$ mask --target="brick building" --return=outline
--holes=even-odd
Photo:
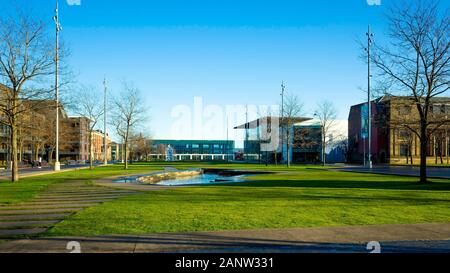
[[[40,158],[44,161],[54,161],[55,157],[55,130],[56,124],[55,105],[55,101],[51,100],[27,100],[20,103],[27,111],[22,112],[20,120],[18,142],[19,150],[18,161],[23,163],[31,161],[36,161]],[[60,123],[59,142],[60,162],[77,161],[81,162],[89,160],[89,128],[90,120],[85,117],[70,117],[65,110],[64,106],[60,105],[59,111]],[[7,166],[6,162],[10,160],[11,143],[9,127],[3,123],[0,127],[0,164]],[[95,160],[103,160],[103,134],[100,132],[94,132],[93,137],[93,151]],[[111,145],[108,145],[108,160],[111,160]],[[4,91],[7,87],[0,84],[0,90]],[[111,144],[111,140],[107,138],[107,144]]]
[[[420,122],[418,110],[411,98],[407,97],[403,97],[385,96],[371,102],[372,116],[372,159],[374,163],[399,164],[420,163],[420,139],[408,128],[418,129]],[[429,119],[434,123],[429,126],[429,141],[427,149],[428,161],[431,163],[446,163],[449,161],[450,149],[450,124],[448,121],[450,117],[450,98],[443,97],[433,98],[429,112]],[[351,106],[349,117],[349,162],[360,164],[364,162],[364,158],[368,158],[367,114],[368,110],[367,103]]]

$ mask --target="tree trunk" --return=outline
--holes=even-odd
[[[18,154],[18,161],[19,163],[23,162],[23,145],[20,140],[18,143],[19,156]]]
[[[17,133],[17,128],[14,121],[13,123],[12,121],[11,132],[11,150],[12,170],[12,182],[17,182],[19,181],[18,162],[18,157],[17,159],[18,152]]]
[[[125,162],[124,169],[127,170],[128,170],[128,146],[129,130],[129,126],[127,126],[127,129],[124,141],[125,142],[124,144]]]
[[[412,143],[409,147],[409,151],[410,161],[411,165],[414,165],[413,157],[412,148]]]
[[[409,163],[409,146],[406,154],[406,163],[408,166]]]
[[[420,144],[421,148],[420,155],[420,183],[428,183],[427,176],[427,149],[428,139],[426,129],[428,129],[426,127],[423,122],[421,125],[421,131]]]
[[[326,154],[325,156],[326,148],[326,137],[324,133],[323,139],[322,142],[323,140],[322,151],[322,165],[325,166],[326,164]]]
[[[53,154],[55,150],[55,147],[54,147],[50,148],[50,149],[48,161],[49,164],[53,163]]]
[[[287,147],[286,156],[287,161],[286,164],[287,168],[290,168],[290,132],[289,125],[286,130],[286,149]]]
[[[93,138],[92,129],[89,133],[89,148],[90,168],[92,171],[93,167],[93,163],[94,157],[93,153],[92,140]]]
[[[124,169],[127,170],[128,170],[128,146],[127,142],[128,144],[128,139],[126,138],[124,146],[124,152],[125,162]]]

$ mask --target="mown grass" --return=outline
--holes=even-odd
[[[295,167],[286,172],[254,176],[246,183],[173,189],[161,191],[154,191],[124,198],[95,207],[90,208],[60,223],[47,234],[53,236],[70,235],[141,234],[156,232],[176,232],[229,230],[271,228],[313,227],[360,225],[426,223],[439,223],[450,222],[450,180],[433,180],[434,184],[426,185],[418,184],[416,178],[325,171],[318,168]],[[265,169],[265,166],[245,165],[228,165],[214,164],[218,168]],[[193,166],[178,164],[179,168]],[[271,170],[285,170],[281,166]]]
[[[50,185],[54,183],[73,180],[84,180],[88,182],[97,179],[120,175],[126,175],[150,172],[162,169],[162,166],[157,164],[131,164],[129,170],[123,170],[123,166],[119,165],[95,168],[94,170],[87,170],[89,169],[58,173],[34,177],[22,178],[17,184],[7,180],[0,180],[0,205],[7,205],[20,203],[31,199],[34,197]]]
[[[107,177],[118,176],[123,176],[135,174],[147,173],[162,170],[166,167],[175,167],[180,169],[199,168],[203,167],[216,168],[227,168],[256,170],[269,169],[273,171],[294,171],[305,168],[304,166],[296,166],[288,169],[284,166],[273,166],[267,167],[263,165],[251,164],[232,164],[234,165],[219,163],[191,163],[175,162],[171,163],[163,162],[155,162],[153,163],[134,163],[129,165],[129,170],[124,170],[121,164],[104,167],[98,167],[93,170],[82,170],[52,174],[35,177],[23,178],[17,183],[12,183],[7,180],[0,180],[0,205],[9,205],[24,202],[34,197],[51,184],[65,181],[76,180],[81,180],[90,181]]]

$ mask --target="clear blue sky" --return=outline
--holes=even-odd
[[[62,39],[70,46],[72,53],[70,64],[73,70],[79,74],[78,80],[82,83],[96,85],[100,89],[104,75],[109,79],[111,91],[118,92],[122,78],[133,81],[142,91],[151,116],[148,126],[155,138],[169,138],[172,119],[170,115],[172,107],[178,104],[192,105],[194,96],[202,96],[205,104],[275,104],[279,102],[280,84],[285,81],[288,91],[296,93],[305,103],[310,117],[317,101],[328,99],[335,103],[339,111],[339,118],[346,119],[350,105],[361,103],[366,96],[358,87],[366,87],[366,66],[359,56],[361,52],[356,40],[364,39],[368,23],[372,24],[376,37],[383,36],[384,29],[383,16],[387,5],[395,0],[381,0],[381,6],[369,6],[366,0],[348,0],[342,1],[320,0],[313,1],[219,0],[210,1],[190,0],[134,0],[122,1],[100,0],[81,0],[81,6],[69,6],[66,0],[60,0],[60,20],[63,26]],[[54,0],[16,0],[47,19],[50,25],[54,7]],[[1,0],[0,10],[8,10],[10,0]]]

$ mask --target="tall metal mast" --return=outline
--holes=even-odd
[[[103,141],[104,153],[104,165],[106,165],[108,164],[107,151],[107,82],[105,77],[103,84],[104,84],[104,137]]]
[[[248,161],[249,141],[249,131],[250,125],[249,127],[248,110],[248,105],[246,105],[246,119],[245,132],[245,136],[244,153],[244,160],[247,161]]]
[[[281,87],[281,100],[282,98],[281,107],[281,119],[280,123],[281,127],[281,141],[282,153],[283,155],[284,145],[284,138],[283,134],[284,130],[283,131],[284,113],[284,104],[285,86],[284,82],[283,80]],[[289,166],[289,158],[288,154],[289,152],[286,146],[286,154],[287,166]],[[286,133],[288,133],[288,128]]]
[[[56,6],[54,19],[56,27],[56,36],[55,59],[55,89],[56,111],[56,143],[55,147],[56,155],[54,170],[56,171],[60,171],[59,146],[59,86],[58,88],[59,82],[59,33],[62,29],[62,28],[59,22],[58,0],[56,0]]]
[[[368,41],[367,51],[368,55],[368,162],[368,166],[371,170],[373,166],[372,161],[372,114],[371,93],[371,51],[372,39],[373,35],[371,31],[370,25],[369,24],[367,33]]]
[[[226,149],[226,161],[229,162],[229,154],[230,156],[229,147],[229,120],[228,115],[226,121],[227,125],[226,123],[227,129],[226,127],[227,133]]]

